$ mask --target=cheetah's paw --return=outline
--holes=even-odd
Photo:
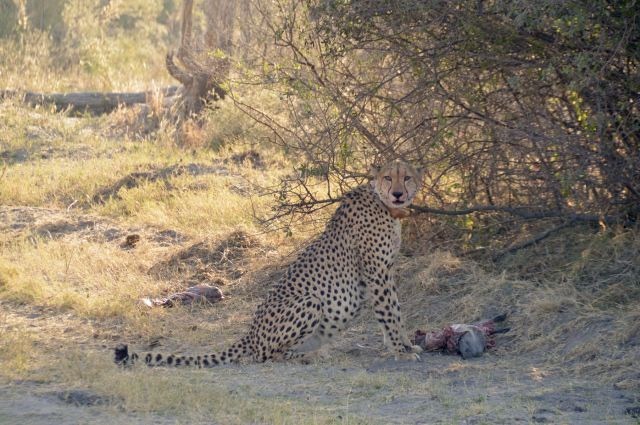
[[[408,352],[397,352],[395,356],[395,360],[398,361],[419,361],[421,360],[420,356],[416,353]]]
[[[419,361],[421,357],[417,354],[422,352],[424,350],[420,346],[416,345],[405,345],[404,350],[396,353],[395,358],[397,360]]]
[[[411,345],[409,351],[412,353],[421,353],[423,350],[421,346],[417,345]]]

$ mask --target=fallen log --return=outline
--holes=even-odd
[[[178,86],[171,86],[154,91],[134,92],[87,92],[65,93],[56,93],[46,94],[27,91],[7,90],[0,91],[0,99],[11,98],[19,98],[25,103],[31,106],[42,106],[51,105],[55,106],[56,111],[69,111],[76,114],[89,113],[94,115],[98,115],[108,113],[120,106],[130,106],[136,104],[143,104],[148,103],[151,98],[159,94],[165,98],[175,96],[178,90]]]

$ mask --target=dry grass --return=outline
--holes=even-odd
[[[4,88],[44,91],[96,90],[109,91],[124,91],[139,90],[172,83],[164,67],[164,55],[174,40],[167,34],[172,4],[167,2],[142,0],[104,4],[97,0],[67,0],[63,1],[34,1],[26,5],[27,15],[20,26],[17,5],[27,3],[19,1],[3,5],[3,15],[0,20],[0,62],[2,69],[0,73],[0,85]]]
[[[0,378],[10,379],[20,379],[30,375],[33,369],[33,360],[37,352],[34,346],[34,336],[32,332],[24,328],[20,329],[3,329],[3,336],[0,340],[0,361],[4,367]]]
[[[637,306],[640,299],[640,239],[636,230],[614,229],[595,235],[578,231],[547,242],[544,247],[537,247],[504,259],[500,264],[484,267],[468,259],[462,260],[447,252],[438,251],[409,259],[399,267],[407,270],[402,288],[411,325],[424,328],[455,322],[469,322],[507,312],[511,329],[500,352],[524,356],[534,356],[547,366],[557,370],[571,371],[623,388],[640,388],[640,377],[635,366],[640,359],[638,349],[640,338]]]
[[[3,288],[8,299],[24,303],[52,306],[62,309],[70,309],[81,315],[99,318],[131,315],[137,299],[145,293],[156,293],[167,288],[146,274],[146,266],[153,260],[153,253],[151,249],[146,252],[139,250],[136,256],[121,254],[121,249],[116,246],[84,241],[48,240],[32,240],[5,246],[5,253],[3,260],[2,274],[7,276]],[[19,264],[19,268],[12,267],[8,264]]]
[[[293,424],[328,424],[335,423],[364,424],[368,422],[352,416],[344,420],[336,420],[336,416],[321,408],[314,411],[299,401],[264,397],[261,393],[260,385],[241,385],[232,390],[224,381],[233,375],[222,371],[214,381],[205,377],[198,371],[150,371],[137,370],[129,371],[116,370],[115,366],[101,362],[100,358],[83,357],[70,360],[72,365],[77,361],[103,365],[89,370],[79,370],[75,368],[68,368],[69,374],[64,377],[65,381],[83,383],[92,382],[91,389],[97,392],[122,401],[121,405],[129,411],[141,413],[159,413],[179,416],[184,423],[201,421],[205,418],[215,418],[217,422],[229,424],[262,423]]]

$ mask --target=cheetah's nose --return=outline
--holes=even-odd
[[[393,192],[392,195],[397,198],[398,198],[398,199],[402,197],[403,193],[404,192]]]

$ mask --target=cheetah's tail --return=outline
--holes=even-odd
[[[188,367],[212,367],[224,364],[235,362],[239,359],[250,354],[248,336],[245,336],[225,351],[218,353],[213,353],[201,355],[185,355],[165,354],[152,352],[142,353],[129,353],[127,344],[121,344],[116,347],[114,353],[115,355],[114,360],[116,364],[123,366],[129,366],[134,364],[139,361],[143,361],[147,366]]]

